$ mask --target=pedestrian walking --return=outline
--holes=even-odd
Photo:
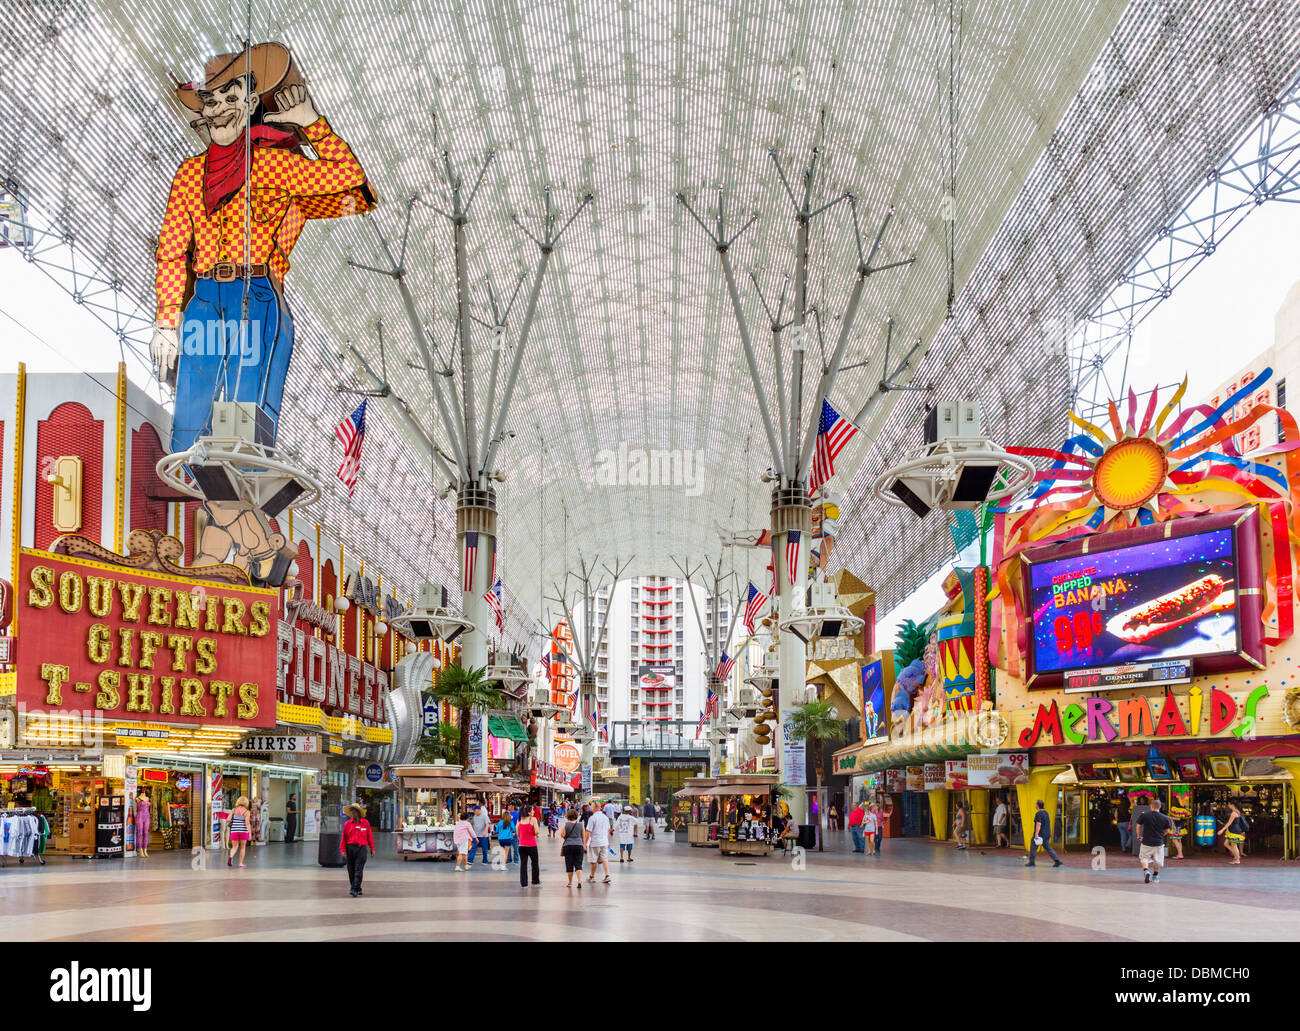
[[[1120,836],[1120,851],[1126,853],[1131,851],[1132,834],[1131,807],[1127,797],[1121,797],[1114,805],[1114,810],[1116,826]]]
[[[590,815],[587,821],[584,834],[584,842],[587,847],[590,870],[588,881],[594,880],[597,866],[602,866],[604,873],[603,883],[612,883],[608,863],[608,857],[610,838],[610,823],[603,810],[597,810]]]
[[[552,808],[548,808],[546,812],[546,824],[548,831],[548,838],[553,839],[557,833],[559,822],[559,817],[557,812]]]
[[[958,802],[954,825],[954,838],[957,850],[967,850],[966,840],[969,834],[969,819],[964,803]]]
[[[464,872],[468,870],[470,848],[475,840],[473,827],[464,811],[461,811],[453,828],[453,842],[457,850],[455,872]]]
[[[993,827],[995,838],[995,847],[1009,847],[1009,836],[1008,831],[1009,811],[1004,798],[999,797],[993,816]]]
[[[475,854],[481,850],[482,858],[480,865],[489,865],[490,833],[491,822],[486,810],[479,804],[475,804],[473,808],[473,814],[470,820],[474,835],[474,842],[471,846],[469,858],[469,865],[473,865]]]
[[[1161,811],[1162,803],[1158,798],[1153,800],[1150,807],[1137,817],[1133,830],[1139,837],[1139,859],[1144,875],[1144,883],[1157,882],[1165,860],[1165,847],[1166,835],[1174,829],[1173,821]],[[1154,872],[1150,869],[1153,864]]]
[[[504,812],[496,827],[498,844],[502,851],[504,861],[502,870],[518,858],[515,833],[516,829],[509,812]]]
[[[576,871],[578,877],[577,886],[580,890],[582,886],[582,867],[584,850],[584,828],[579,819],[579,812],[575,809],[569,809],[566,814],[566,819],[561,829],[562,850],[568,882],[566,887],[573,887],[573,876]]]
[[[854,846],[853,851],[857,853],[866,853],[866,841],[864,823],[868,805],[863,801],[852,808],[848,818],[848,826]]]
[[[529,883],[528,876],[528,869],[531,864],[531,884],[535,886],[539,885],[539,859],[538,842],[539,822],[531,811],[521,816],[515,828],[518,852],[519,871],[521,887],[527,887]]]
[[[285,828],[285,843],[293,843],[297,832],[298,810],[296,795],[291,793],[288,797],[286,805]]]
[[[237,854],[240,868],[246,867],[244,861],[247,844],[250,840],[251,812],[249,808],[249,798],[240,795],[230,816],[229,825],[229,846],[228,867],[232,867]]]
[[[354,803],[345,806],[344,812],[350,817],[344,824],[340,841],[340,851],[345,856],[350,885],[350,894],[354,897],[361,896],[363,875],[368,856],[374,856],[375,848],[371,826],[360,806]]]
[[[644,835],[647,840],[655,838],[655,822],[656,814],[655,807],[650,798],[646,796],[642,812],[644,824]]]
[[[616,824],[619,848],[619,863],[624,862],[625,856],[628,863],[633,862],[632,853],[637,831],[637,822],[632,806],[627,806],[617,819]]]
[[[871,809],[876,819],[874,837],[874,846],[873,855],[878,858],[881,854],[885,825],[893,810],[882,810],[878,803],[872,803]]]
[[[1225,846],[1233,858],[1228,865],[1240,865],[1242,856],[1241,849],[1245,841],[1245,836],[1249,828],[1249,822],[1235,803],[1229,802],[1228,807],[1228,815],[1223,826],[1219,828],[1218,834],[1224,836]]]
[[[1032,833],[1029,844],[1027,865],[1031,867],[1035,866],[1035,860],[1038,847],[1042,846],[1053,861],[1054,868],[1062,866],[1062,861],[1052,846],[1051,822],[1043,801],[1037,800]]]

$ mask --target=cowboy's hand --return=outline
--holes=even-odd
[[[156,326],[150,344],[150,353],[160,382],[173,388],[176,383],[176,372],[179,349],[178,333],[175,327]]]
[[[276,95],[275,100],[279,110],[275,112],[268,111],[264,117],[264,121],[270,123],[280,123],[302,127],[309,126],[320,117],[315,109],[305,85],[295,84],[286,87]]]

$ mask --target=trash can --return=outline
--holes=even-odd
[[[342,836],[340,831],[330,832],[322,831],[319,836],[318,849],[318,864],[324,867],[342,867],[346,865],[346,856],[339,850]]]
[[[809,851],[816,850],[817,844],[817,826],[814,824],[800,824],[798,828],[797,844],[804,849]]]

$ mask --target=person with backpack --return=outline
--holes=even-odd
[[[1245,841],[1245,836],[1251,824],[1234,802],[1228,802],[1228,815],[1223,826],[1217,832],[1225,838],[1225,846],[1233,858],[1228,865],[1241,865],[1241,848]]]

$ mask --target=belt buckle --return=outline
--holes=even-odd
[[[227,262],[218,262],[212,266],[212,276],[215,281],[221,283],[232,282],[237,278],[236,273],[236,267],[233,263]]]

